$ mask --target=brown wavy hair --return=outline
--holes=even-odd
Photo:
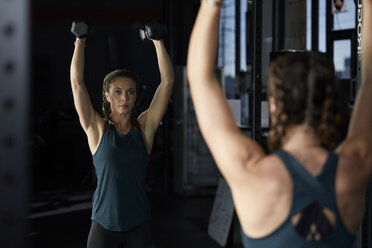
[[[323,147],[328,148],[334,148],[340,140],[340,136],[336,124],[336,118],[338,111],[338,91],[337,80],[333,63],[329,61],[325,54],[314,52],[295,52],[280,56],[270,66],[268,72],[268,97],[273,97],[276,105],[276,109],[275,113],[271,113],[271,125],[269,135],[268,143],[270,150],[278,149],[282,144],[282,140],[286,132],[287,127],[298,124],[306,124],[312,128],[317,136],[320,140]]]
[[[128,70],[122,69],[118,69],[120,70],[115,70],[106,75],[103,82],[103,88],[102,95],[103,99],[102,108],[103,114],[109,121],[108,130],[112,130],[114,128],[114,124],[116,124],[110,118],[112,113],[110,103],[107,101],[105,93],[107,92],[108,93],[110,89],[111,83],[117,79],[118,78],[129,78],[133,80],[136,84],[137,86],[138,79],[137,75],[134,73]],[[135,131],[138,132],[139,130],[139,125],[138,120],[134,117],[132,112],[131,117],[131,124]]]

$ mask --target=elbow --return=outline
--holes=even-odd
[[[194,81],[195,81],[195,79],[197,68],[195,68],[194,64],[192,60],[193,60],[192,56],[189,55],[187,60],[187,64],[186,69],[188,81],[191,83]]]
[[[193,85],[197,83],[195,82],[208,82],[213,80],[214,78],[214,67],[207,64],[202,61],[197,61],[197,58],[193,58],[194,55],[190,54],[189,55],[187,63],[187,77],[190,85]]]
[[[186,72],[187,70],[187,76],[190,86],[196,84],[196,82],[207,81],[211,80],[211,75],[209,75],[208,71],[210,71],[205,63],[201,57],[196,54],[194,54],[196,53],[192,51],[188,53]]]
[[[70,75],[70,81],[72,86],[78,86],[82,84],[83,84],[83,77],[79,76],[78,73],[77,73],[73,70],[71,70]]]
[[[368,141],[371,139],[364,139],[361,137],[354,137],[350,138],[349,136],[346,141],[345,140],[340,148],[340,152],[347,155],[351,157],[357,158],[362,161],[368,161],[368,164],[372,163],[372,156],[370,152],[372,146],[372,142]]]
[[[160,75],[161,77],[161,84],[163,85],[170,86],[172,87],[174,83],[175,79],[174,73],[172,69],[168,70],[170,71],[161,71]]]
[[[77,90],[84,84],[82,80],[80,79],[75,78],[71,77],[70,79],[72,88],[73,90]]]
[[[194,67],[189,61],[187,64],[187,78],[190,85],[192,85],[196,82],[194,81],[198,81],[198,77],[200,72],[199,73],[196,67],[195,69],[195,65]]]
[[[162,79],[162,84],[171,89],[173,88],[174,82],[175,81],[174,76],[172,76]]]
[[[213,79],[213,74],[210,74],[210,75],[200,68],[196,67],[193,65],[188,64],[187,71],[187,76],[190,87],[197,84],[197,82],[211,82]]]
[[[192,74],[192,69],[190,68],[191,66],[189,64],[188,62],[186,70],[187,79],[190,85],[194,80],[193,73]]]
[[[371,164],[372,157],[371,152],[372,142],[368,140],[369,141],[360,142],[360,144],[358,144],[358,151],[357,151],[359,156],[362,161],[368,161],[368,164]]]
[[[175,79],[174,75],[171,75],[171,76],[166,79],[168,80],[166,80],[168,85],[172,85],[173,86]]]
[[[167,80],[170,85],[173,85],[175,80],[175,76],[174,71],[172,66],[171,69],[167,76]]]
[[[83,75],[84,74],[77,72],[79,71],[74,68],[71,68],[70,73],[70,79],[71,83],[75,83],[80,84],[78,83],[83,83],[84,80]]]
[[[192,53],[190,51],[190,47],[189,49],[189,53],[187,59],[186,68],[186,72],[187,78],[189,82],[189,84],[193,84],[191,83],[195,81],[196,72],[197,68],[195,66],[194,57]]]

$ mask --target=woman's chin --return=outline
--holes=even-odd
[[[130,115],[131,114],[131,110],[129,109],[120,109],[122,110],[118,111],[120,115]]]

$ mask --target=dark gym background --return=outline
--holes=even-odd
[[[116,68],[124,68],[134,71],[141,78],[138,87],[140,91],[136,109],[137,115],[146,109],[160,80],[155,50],[151,42],[142,42],[138,34],[138,29],[154,19],[167,25],[168,33],[165,42],[176,72],[176,79],[173,96],[167,112],[157,132],[148,170],[147,189],[152,208],[155,239],[159,247],[221,247],[208,235],[207,230],[219,177],[219,174],[199,133],[188,92],[185,71],[188,42],[200,1],[150,0],[123,1],[113,0],[70,0],[58,1],[36,0],[5,0],[0,2],[0,218],[0,247],[85,247],[90,225],[91,197],[95,187],[95,175],[86,137],[80,125],[73,104],[69,73],[75,38],[70,31],[72,21],[78,19],[86,20],[92,25],[94,33],[87,39],[85,73],[85,82],[95,109],[101,112],[102,82],[105,75]],[[270,53],[284,49],[296,49],[319,50],[325,52],[338,63],[339,45],[349,52],[342,62],[345,69],[337,70],[341,83],[341,96],[340,107],[341,132],[346,129],[360,79],[360,62],[358,42],[359,19],[361,6],[359,0],[348,0],[348,17],[333,13],[332,1],[312,0],[225,0],[220,29],[220,43],[217,74],[228,99],[241,101],[241,130],[264,145],[267,134],[265,99],[266,86],[265,71],[270,61]],[[366,196],[366,215],[355,245],[356,248],[371,248],[371,191]],[[241,247],[238,221],[234,215],[226,247]],[[349,20],[346,26],[339,24],[345,19]]]

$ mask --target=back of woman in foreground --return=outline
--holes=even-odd
[[[333,65],[324,56],[317,53],[294,54],[282,57],[270,66],[268,77],[268,88],[270,108],[271,126],[269,134],[269,144],[274,153],[266,154],[260,145],[240,132],[234,121],[222,91],[214,75],[218,44],[218,36],[221,1],[202,1],[190,41],[187,67],[191,93],[201,131],[221,172],[231,188],[235,206],[242,229],[242,236],[244,247],[350,247],[363,216],[365,193],[372,171],[372,134],[371,130],[372,114],[370,107],[372,103],[372,42],[369,31],[372,27],[372,1],[363,0],[362,81],[346,138],[333,152],[327,149],[335,128],[333,121],[335,115],[333,110],[336,102],[333,98],[336,81]]]

